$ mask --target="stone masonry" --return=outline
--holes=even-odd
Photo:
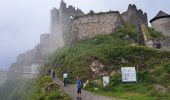
[[[72,29],[73,34],[75,34],[78,41],[79,40],[84,39],[88,37],[92,37],[99,34],[109,34],[115,31],[119,28],[123,26],[125,22],[126,23],[130,23],[136,27],[138,31],[138,32],[142,34],[141,25],[141,24],[146,26],[147,28],[148,24],[147,19],[147,14],[142,11],[140,8],[138,11],[135,5],[129,5],[127,11],[121,14],[117,11],[103,12],[99,13],[85,14],[87,15],[77,17],[73,22]]]
[[[153,44],[158,45],[159,44],[160,45],[160,49],[163,50],[165,50],[170,51],[170,15],[162,11],[159,11],[157,15],[152,19],[150,21],[152,28],[156,30],[157,31],[161,32],[166,38],[164,40],[160,41],[157,41]]]
[[[120,13],[118,12],[109,12],[105,14],[100,13],[102,14],[96,14],[84,16],[77,18],[79,19],[74,20],[73,25],[73,30],[77,32],[78,32],[77,37],[80,40],[88,37],[92,37],[96,35],[103,34],[108,34],[114,31],[123,25],[122,18],[121,20]]]
[[[157,31],[162,32],[165,36],[169,36],[170,38],[170,15],[169,15],[166,13],[162,11],[158,11],[160,12],[152,19],[151,19],[150,23],[151,21],[152,28],[153,28]]]
[[[35,46],[35,48],[24,53],[19,55],[17,59],[16,63],[12,64],[12,68],[19,69],[25,66],[30,66],[31,69],[32,65],[33,64],[37,64],[41,65],[49,55],[59,48],[63,47],[69,41],[66,41],[66,37],[67,35],[71,35],[78,40],[84,39],[90,37],[92,37],[96,35],[101,34],[106,35],[104,34],[109,34],[117,30],[118,28],[123,26],[127,22],[132,24],[136,27],[140,34],[141,32],[142,34],[141,28],[141,24],[146,26],[147,27],[148,26],[147,21],[147,14],[142,11],[143,10],[138,10],[135,5],[129,5],[127,11],[121,14],[117,11],[114,11],[99,13],[84,14],[81,10],[72,6],[68,6],[61,0],[60,6],[59,9],[53,8],[51,11],[51,29],[50,33],[42,34],[40,37],[40,42],[39,44]]]

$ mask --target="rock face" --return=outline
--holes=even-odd
[[[169,36],[170,38],[170,15],[169,15],[166,13],[162,11],[159,11],[159,12],[154,18],[150,20],[151,26],[152,24],[152,28],[153,28],[157,31],[162,32],[165,36]]]
[[[68,6],[67,8],[66,4],[62,0],[60,4],[60,5],[59,9],[53,8],[51,11],[51,29],[50,33],[42,34],[40,37],[40,42],[34,49],[30,50],[25,53],[18,55],[16,63],[12,64],[11,70],[16,71],[23,72],[27,72],[28,67],[29,65],[29,72],[32,73],[36,71],[36,70],[32,69],[32,65],[36,65],[36,69],[43,63],[44,63],[45,59],[57,49],[62,47],[69,42],[69,40],[73,39],[80,40],[100,34],[109,34],[117,30],[118,28],[123,26],[127,22],[132,24],[136,27],[140,34],[141,32],[142,34],[141,25],[145,25],[148,26],[147,21],[147,15],[145,12],[144,14],[142,10],[137,10],[136,6],[134,5],[129,5],[128,10],[125,12],[121,14],[117,11],[113,11],[101,13],[92,13],[84,15],[84,13],[79,9],[72,6]],[[68,35],[72,36],[71,39]]]

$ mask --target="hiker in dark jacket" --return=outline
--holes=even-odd
[[[55,71],[53,71],[52,76],[54,80],[55,78]]]

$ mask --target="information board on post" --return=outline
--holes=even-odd
[[[123,82],[136,82],[137,81],[136,76],[136,71],[135,67],[121,67],[122,83]]]

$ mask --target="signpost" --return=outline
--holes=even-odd
[[[109,76],[103,76],[103,84],[104,88],[106,86],[108,86],[109,82]]]
[[[136,82],[137,81],[136,76],[136,72],[135,67],[122,67],[121,70],[122,78],[122,82]]]

